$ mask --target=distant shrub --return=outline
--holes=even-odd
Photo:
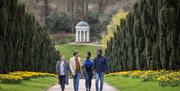
[[[48,28],[51,33],[55,33],[60,31],[61,32],[70,32],[71,28],[69,24],[70,21],[69,20],[66,14],[64,13],[54,13],[50,14],[47,18],[47,26]]]

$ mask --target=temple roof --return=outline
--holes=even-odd
[[[77,23],[76,28],[89,28],[89,24],[88,23],[84,21],[81,21]]]

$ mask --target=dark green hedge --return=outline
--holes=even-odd
[[[150,69],[154,70],[161,69],[168,69],[175,70],[180,69],[180,0],[139,0],[134,6],[133,10],[129,12],[126,19],[122,20],[121,21],[120,28],[118,25],[118,32],[113,35],[115,35],[108,43],[108,47],[105,51],[105,55],[108,57],[109,72],[119,71],[126,70],[133,70],[138,69],[145,70]]]
[[[57,60],[58,54],[58,53],[55,49],[50,39],[46,29],[40,26],[36,20],[35,20],[34,16],[25,12],[25,6],[17,3],[17,0],[0,0],[0,73],[4,73],[12,71],[21,70],[33,71],[54,72],[54,68]]]

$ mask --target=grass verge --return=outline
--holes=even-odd
[[[48,87],[52,85],[56,82],[57,79],[54,77],[39,77],[37,78],[32,78],[29,80],[23,80],[22,83],[18,84],[8,84],[0,83],[0,91],[42,91]]]
[[[106,82],[115,87],[118,89],[120,90],[118,91],[179,91],[180,89],[180,87],[162,87],[158,85],[158,82],[151,81],[147,82],[143,82],[139,79],[135,79],[129,78],[127,76],[127,78],[119,76],[106,76],[105,79]]]
[[[81,58],[84,59],[86,55],[86,52],[89,51],[93,54],[92,55],[93,59],[96,55],[96,49],[100,47],[96,46],[88,45],[77,45],[66,44],[62,45],[57,45],[55,46],[57,50],[61,51],[59,52],[65,55],[67,60],[68,60],[73,56],[73,52],[76,51],[78,51],[80,55]]]

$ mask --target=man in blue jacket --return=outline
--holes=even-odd
[[[96,51],[97,55],[98,56],[94,59],[93,66],[93,72],[95,73],[96,77],[96,91],[100,91],[104,90],[103,89],[104,74],[106,71],[108,67],[107,66],[107,62],[106,58],[102,55],[102,49],[101,51],[100,49]],[[100,90],[99,89],[99,79],[100,81]]]

